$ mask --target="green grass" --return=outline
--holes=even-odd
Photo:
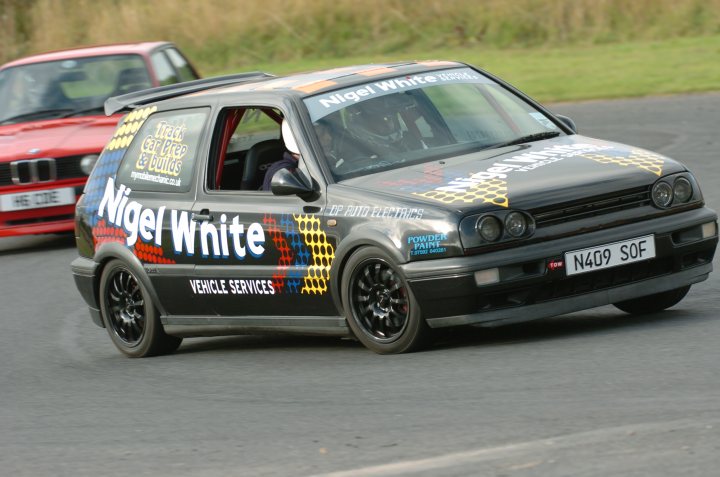
[[[511,83],[539,101],[567,101],[682,93],[720,90],[720,35],[693,38],[679,38],[662,41],[643,41],[587,46],[550,47],[515,49],[481,48],[454,48],[386,55],[372,55],[313,60],[260,63],[247,66],[243,70],[257,69],[277,74],[283,74],[355,64],[418,59],[449,59],[462,61],[481,67]],[[206,70],[201,71],[207,76],[230,73],[238,70]]]

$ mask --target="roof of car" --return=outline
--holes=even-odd
[[[164,100],[191,98],[203,100],[210,97],[227,96],[251,92],[271,92],[304,97],[331,90],[375,80],[405,75],[409,81],[423,82],[420,74],[444,68],[456,68],[468,65],[458,62],[433,60],[379,64],[358,65],[306,73],[301,73],[280,77],[260,72],[250,72],[207,78],[149,89],[109,98],[105,104],[105,111],[107,115]]]
[[[123,54],[139,54],[148,53],[158,47],[172,44],[168,42],[142,42],[140,43],[127,43],[77,48],[54,51],[25,57],[5,64],[0,68],[4,68],[28,64],[51,61],[80,58],[84,57],[110,55]]]
[[[336,89],[358,83],[366,82],[376,78],[409,74],[417,74],[425,70],[429,71],[438,69],[440,67],[456,67],[465,65],[457,62],[433,60],[435,61],[420,61],[380,64],[371,64],[343,67],[313,72],[295,74],[287,76],[246,81],[239,84],[210,89],[195,93],[195,95],[216,94],[253,91],[285,91],[294,92],[299,95],[306,96],[321,92],[325,90]]]

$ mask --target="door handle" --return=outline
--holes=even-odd
[[[213,220],[213,215],[211,214],[210,213],[208,209],[204,209],[197,213],[193,212],[191,216],[191,220],[196,222],[211,221]]]

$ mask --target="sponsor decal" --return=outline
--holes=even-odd
[[[630,166],[645,170],[659,176],[662,174],[662,170],[664,163],[663,157],[645,150],[638,149],[632,149],[628,155],[612,155],[588,153],[580,156],[592,160],[601,164],[612,164],[626,167]]]
[[[273,274],[272,285],[278,293],[323,294],[327,292],[330,268],[334,259],[334,248],[321,228],[319,218],[309,215],[295,215],[283,214],[279,219],[267,213],[263,221],[274,244],[280,255],[277,271]],[[306,267],[308,273],[302,273]]]
[[[363,205],[341,205],[338,204],[329,206],[328,217],[355,217],[385,219],[400,219],[417,220],[422,219],[424,212],[424,208],[415,208],[384,206],[386,207]]]
[[[416,235],[407,237],[407,243],[411,246],[410,255],[412,256],[433,255],[447,252],[447,248],[442,245],[444,241],[448,240],[447,234],[441,233]]]
[[[229,295],[274,295],[275,291],[272,280],[254,279],[190,279],[189,284],[194,294]]]
[[[181,186],[181,179],[177,177],[181,173],[184,159],[190,147],[184,142],[185,133],[187,128],[184,124],[174,125],[166,121],[160,121],[150,133],[141,142],[139,156],[135,163],[135,170],[131,171],[131,178],[135,180],[141,180],[177,186]]]
[[[612,149],[612,146],[604,146],[589,144],[579,143],[575,144],[550,146],[537,151],[526,152],[503,159],[482,170],[465,177],[457,177],[446,184],[425,192],[413,192],[414,195],[438,201],[446,204],[484,202],[508,208],[509,203],[507,195],[507,178],[514,174],[528,172],[565,159],[599,151]]]
[[[131,189],[122,184],[115,190],[115,181],[111,176],[107,181],[104,193],[97,208],[96,221],[92,231],[96,249],[105,242],[121,243],[130,248],[140,260],[146,263],[170,264],[176,261],[163,255],[163,243],[169,240],[176,255],[194,256],[198,249],[204,259],[227,259],[232,255],[239,260],[244,260],[248,255],[257,260],[266,255],[268,245],[279,251],[279,260],[271,279],[237,280],[220,279],[200,280],[188,280],[193,294],[221,294],[250,295],[292,293],[319,295],[327,293],[331,267],[336,251],[320,225],[320,219],[312,215],[298,214],[284,214],[278,217],[266,213],[261,223],[241,224],[239,216],[229,217],[225,214],[220,215],[218,223],[193,221],[188,211],[168,209],[164,206],[154,209],[145,207],[137,201],[130,199]],[[164,222],[169,222],[169,226],[163,230]]]
[[[189,212],[172,209],[167,212],[165,205],[156,210],[144,207],[137,201],[129,200],[131,189],[121,184],[116,192],[114,178],[108,178],[105,192],[99,206],[97,215],[107,223],[123,229],[127,235],[125,240],[126,246],[133,247],[139,238],[145,242],[152,242],[158,247],[162,246],[163,221],[166,213],[170,216],[172,245],[176,254],[194,255],[196,247],[195,241],[199,234],[202,257],[223,258],[229,257],[231,248],[236,258],[243,259],[248,254],[256,258],[261,257],[264,252],[265,235],[260,223],[250,223],[246,229],[237,216],[229,220],[224,213],[220,218],[220,228],[206,221],[200,222],[198,231],[198,223],[192,220]]]
[[[316,121],[327,115],[344,108],[350,104],[375,97],[421,88],[438,84],[461,83],[474,83],[495,84],[492,80],[478,73],[470,68],[458,68],[454,69],[421,73],[369,83],[361,86],[355,86],[305,99],[312,121]]]

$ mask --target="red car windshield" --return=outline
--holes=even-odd
[[[13,67],[0,71],[0,124],[9,124],[35,120],[96,114],[101,113],[105,100],[109,97],[151,87],[152,83],[143,58],[138,55],[109,55],[36,63]]]

